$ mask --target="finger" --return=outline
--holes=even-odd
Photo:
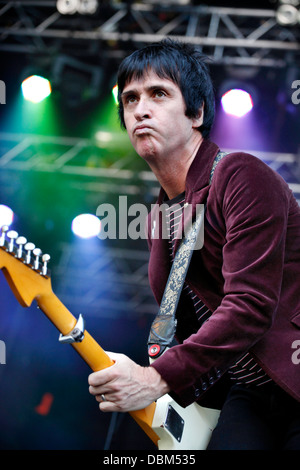
[[[99,380],[99,374],[96,372],[92,372],[88,377],[88,384],[91,386],[95,387],[99,385],[100,385]]]
[[[95,387],[90,385],[89,388],[89,393],[94,396],[95,396],[107,393],[109,389],[104,386]]]
[[[115,359],[111,358],[114,363],[113,365],[102,370],[91,373],[88,377],[88,383],[91,385],[95,386],[99,386],[104,384],[110,380],[111,380],[113,376],[112,371],[114,368],[116,360],[116,356],[124,356],[121,354],[110,353],[114,356]]]
[[[112,412],[121,411],[117,405],[115,403],[107,401],[103,402],[103,400],[99,405],[99,409],[103,412]]]
[[[107,375],[106,369],[104,369],[104,370],[91,373],[88,377],[88,384],[94,387],[98,387],[105,384],[107,381],[108,380]]]
[[[112,351],[105,351],[106,353],[110,358],[113,362],[116,362],[117,360],[122,358],[123,356],[124,358],[124,354],[120,353],[110,352]]]
[[[95,396],[97,402],[98,401],[99,403],[104,402],[110,401],[109,395],[107,394],[102,394],[104,393],[100,394],[99,394]]]
[[[91,385],[89,387],[89,392],[90,394],[95,396],[100,394],[101,393],[101,389],[99,387],[95,387]]]

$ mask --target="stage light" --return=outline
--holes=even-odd
[[[232,89],[223,94],[221,99],[221,103],[223,108],[226,113],[236,117],[241,117],[245,115],[252,110],[253,106],[253,101],[251,95],[247,92],[241,89]]]
[[[51,94],[51,84],[47,79],[37,75],[32,75],[23,81],[21,86],[24,99],[25,99],[34,103],[39,103]]]
[[[57,0],[57,4],[56,4],[58,12],[63,15],[68,14],[75,14],[77,11],[77,0]]]
[[[101,227],[101,223],[98,217],[94,215],[90,214],[81,214],[73,219],[72,224],[72,230],[75,235],[81,238],[91,238],[96,236],[100,233]]]
[[[114,99],[115,102],[118,106],[118,87],[119,86],[115,85],[112,90],[112,92]]]
[[[0,205],[0,227],[4,226],[5,225],[10,226],[12,223],[14,218],[14,214],[12,210],[7,206],[5,205]]]
[[[89,15],[93,14],[97,11],[98,7],[98,0],[57,0],[56,6],[59,13],[63,15],[72,15],[78,13],[84,15]]]
[[[284,26],[293,26],[300,22],[300,0],[280,0],[276,13],[276,18],[278,23]]]
[[[95,13],[97,11],[98,7],[98,1],[96,0],[82,0],[78,2],[78,4],[77,9],[80,14],[85,15],[91,15]]]

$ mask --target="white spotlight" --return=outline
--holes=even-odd
[[[96,236],[100,233],[101,227],[101,223],[98,217],[94,215],[90,214],[79,214],[72,222],[72,230],[75,235],[79,237],[84,239],[91,238]]]
[[[4,226],[5,225],[10,226],[12,223],[14,218],[14,214],[12,210],[7,206],[5,205],[0,205],[0,227]]]

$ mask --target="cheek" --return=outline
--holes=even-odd
[[[124,112],[123,114],[123,118],[126,130],[130,129],[129,128],[129,119],[127,113]]]
[[[172,120],[170,118],[165,120],[166,130],[166,136],[172,137],[176,140],[180,140],[188,136],[190,132],[191,127],[189,122],[185,120],[180,118],[175,112],[172,116]]]
[[[125,125],[127,130],[130,130],[130,128],[134,119],[133,113],[131,112],[127,112],[129,111],[123,108],[123,117]]]

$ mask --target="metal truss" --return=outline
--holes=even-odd
[[[48,136],[28,134],[0,133],[0,171],[11,170],[18,172],[45,172],[65,175],[70,177],[69,184],[75,187],[77,183],[73,178],[79,177],[85,181],[80,183],[80,189],[101,193],[107,193],[148,196],[153,197],[157,196],[159,185],[155,177],[142,160],[137,157],[135,153],[128,152],[127,158],[120,158],[119,150],[114,152],[114,158],[103,158],[103,146],[109,149],[110,141],[117,142],[121,145],[127,140],[122,140],[119,133],[110,133],[106,131],[101,133],[98,139],[103,139],[102,143],[83,138]],[[291,153],[259,152],[250,149],[248,152],[256,155],[276,171],[280,173],[284,171],[286,181],[290,184],[296,196],[300,198],[300,186],[298,182],[300,177],[299,160],[299,155]],[[223,149],[229,152],[236,149]]]
[[[197,45],[218,64],[232,64],[275,67],[284,67],[288,64],[295,64],[299,58],[299,47],[300,37],[299,26],[283,26],[277,23],[275,9],[236,8],[183,5],[172,5],[164,6],[156,4],[136,3],[125,4],[112,2],[106,3],[99,2],[99,8],[94,15],[63,15],[58,12],[55,1],[23,1],[0,2],[0,50],[23,53],[45,53],[50,54],[56,51],[96,58],[100,56],[119,60],[131,50],[147,43],[159,40],[167,36],[177,38]]]
[[[98,192],[133,195],[139,195],[147,193],[154,198],[157,194],[159,185],[155,177],[146,164],[133,153],[128,152],[126,158],[120,157],[120,150],[112,150],[114,157],[103,158],[103,148],[109,149],[109,141],[117,142],[124,147],[125,140],[117,133],[100,131],[99,139],[104,139],[97,142],[84,138],[49,136],[30,134],[0,133],[0,171],[10,170],[18,172],[39,172],[60,174],[69,176],[74,178],[78,176],[85,180],[87,184],[81,184],[80,189]],[[284,170],[287,182],[292,186],[294,192],[300,196],[299,172],[299,155],[291,153],[259,152],[249,149],[248,152],[256,155],[263,160],[276,171],[280,173]],[[237,149],[223,149],[229,152]]]
[[[148,195],[153,198],[157,195],[159,185],[153,174],[143,160],[138,157],[131,149],[123,157],[121,147],[126,148],[127,140],[125,134],[103,131],[98,134],[98,142],[82,138],[47,136],[28,134],[0,133],[0,171],[11,170],[18,172],[31,172],[52,173],[64,175],[67,186],[91,192],[133,195]],[[118,147],[111,147],[111,142]]]

